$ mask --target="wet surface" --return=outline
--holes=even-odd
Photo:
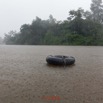
[[[34,46],[8,46],[10,45],[5,46],[1,45],[3,46],[0,46],[0,103],[103,103],[103,47],[87,46]],[[48,55],[61,55],[74,56],[76,60],[75,64],[71,66],[63,67],[65,66],[58,66],[48,65],[45,60]],[[55,97],[55,99],[52,98]]]

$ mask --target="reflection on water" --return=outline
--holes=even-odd
[[[54,69],[58,68],[56,69],[68,69],[73,67],[74,65],[75,67],[75,64],[69,65],[57,65],[47,64],[49,63],[45,64],[50,68]]]

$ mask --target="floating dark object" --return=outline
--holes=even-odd
[[[48,64],[59,65],[70,65],[74,64],[75,60],[75,58],[71,56],[67,56],[57,55],[54,56],[50,55],[48,56],[47,56],[46,60]]]

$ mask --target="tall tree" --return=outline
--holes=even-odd
[[[71,10],[69,13],[69,18],[68,16],[69,24],[69,28],[72,32],[74,34],[83,34],[82,31],[83,23],[84,19],[83,18],[84,14],[84,10],[81,8],[79,8],[79,9],[75,11],[76,10]]]
[[[78,19],[79,19],[83,18],[84,14],[84,10],[81,8],[77,9],[79,10],[73,10],[69,11],[69,17],[67,19],[70,21],[77,18]]]
[[[91,8],[92,16],[92,20],[100,23],[103,24],[103,9],[102,0],[92,0],[91,6],[90,10]]]
[[[49,22],[51,25],[55,25],[56,21],[56,20],[51,14],[49,17]]]

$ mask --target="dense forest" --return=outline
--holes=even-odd
[[[80,8],[79,8],[76,10],[70,10],[68,15],[67,20],[62,21],[58,21],[51,15],[50,15],[48,20],[42,20],[41,18],[37,17],[33,20],[31,24],[23,24],[20,28],[20,32],[10,31],[9,33],[5,34],[4,41],[5,44],[25,45],[103,45],[103,9],[102,0],[92,0],[90,8],[90,11],[85,11],[84,9]]]

